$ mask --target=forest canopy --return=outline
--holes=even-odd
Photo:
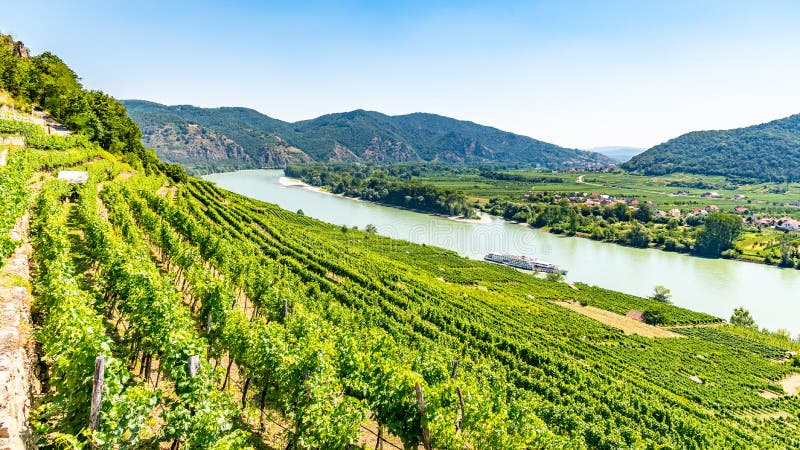
[[[16,41],[9,35],[0,34],[0,87],[14,97],[46,111],[56,120],[74,132],[85,136],[102,147],[114,153],[126,156],[125,160],[135,166],[141,165],[148,171],[165,169],[166,165],[160,162],[152,151],[145,149],[141,142],[141,132],[137,124],[128,117],[125,107],[110,96],[100,91],[84,89],[77,74],[57,56],[47,52],[32,57],[21,42]],[[175,167],[172,172],[180,172]]]
[[[678,172],[694,173],[770,181],[800,181],[800,114],[762,124],[738,129],[691,132],[654,147],[635,157],[622,166],[626,169],[650,175],[660,175]]]

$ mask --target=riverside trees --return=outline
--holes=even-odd
[[[697,234],[694,251],[697,253],[704,256],[716,257],[721,256],[723,252],[733,247],[733,243],[743,230],[743,223],[741,217],[737,215],[718,213],[713,213],[708,215],[703,226]]]
[[[731,316],[730,321],[731,324],[751,329],[757,329],[758,327],[753,318],[748,310],[743,307],[739,307],[734,309],[733,315]]]

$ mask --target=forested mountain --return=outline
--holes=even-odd
[[[677,172],[682,172],[742,177],[763,180],[800,180],[800,114],[754,126],[728,130],[700,131],[688,133],[656,146],[633,158],[624,165],[625,169],[656,175]]]
[[[203,172],[260,167],[281,167],[288,164],[310,161],[310,157],[300,150],[288,144],[279,136],[289,134],[292,130],[290,124],[267,116],[246,108],[222,108],[208,109],[185,105],[167,106],[155,103],[135,100],[122,101],[126,107],[131,118],[137,122],[142,130],[144,144],[155,149],[158,156],[165,160],[181,164],[198,172]]]
[[[380,162],[418,161],[469,162],[512,162],[536,164],[546,167],[603,165],[612,162],[606,155],[564,148],[531,138],[468,122],[431,114],[417,113],[399,116],[390,116],[376,112],[360,110],[326,115],[314,119],[292,123],[281,121],[245,108],[200,108],[192,106],[168,106],[137,100],[122,101],[131,116],[143,130],[143,143],[155,149],[160,157],[198,171],[248,167],[282,167],[288,164],[309,161],[357,161]]]

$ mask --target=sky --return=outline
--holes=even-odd
[[[361,108],[391,114],[429,112],[472,121],[573,148],[619,145],[649,147],[689,131],[746,126],[800,113],[800,1],[679,0],[663,1],[392,1],[280,2],[260,1],[37,1],[2,10],[0,32],[13,34],[35,53],[55,52],[80,75],[86,88],[102,90],[120,99],[143,99],[168,104],[189,104],[206,107],[245,106],[282,120],[292,121]]]

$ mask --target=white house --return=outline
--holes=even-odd
[[[781,218],[779,223],[775,225],[775,229],[781,231],[789,231],[800,232],[800,221],[796,220],[786,217]]]

